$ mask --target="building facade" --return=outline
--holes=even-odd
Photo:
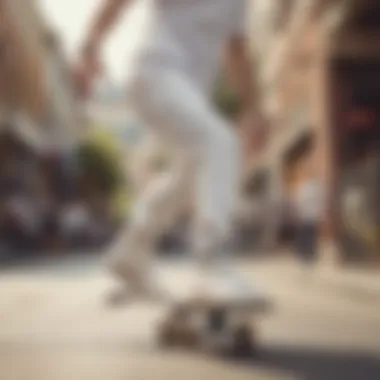
[[[316,172],[325,190],[327,204],[321,236],[324,247],[321,251],[326,259],[336,260],[356,258],[370,260],[375,259],[379,252],[378,237],[379,216],[370,210],[364,211],[369,198],[375,200],[380,191],[374,179],[378,165],[378,157],[379,115],[377,110],[380,97],[379,74],[379,46],[376,42],[380,33],[380,10],[377,1],[360,1],[264,0],[253,5],[252,32],[259,69],[263,103],[271,125],[271,136],[266,150],[258,157],[253,157],[248,178],[265,169],[269,174],[268,190],[274,198],[291,198],[312,170]],[[365,180],[349,180],[357,171],[363,175],[364,168],[368,172]],[[354,195],[361,193],[361,206],[349,206]],[[272,230],[274,237],[278,231]],[[356,222],[365,219],[365,223]]]
[[[62,53],[59,39],[42,17],[37,4],[35,0],[5,0],[0,3],[0,114],[3,119],[23,119],[21,130],[26,134],[41,142],[62,145],[66,143],[71,144],[76,140],[79,129],[77,125],[80,119],[76,100],[67,63]]]

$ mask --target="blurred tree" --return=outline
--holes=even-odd
[[[117,139],[105,128],[95,126],[92,130],[92,132],[88,139],[83,142],[78,148],[77,153],[77,159],[79,170],[79,177],[86,194],[90,195],[97,194],[110,201],[112,214],[118,218],[125,215],[115,215],[115,213],[120,214],[124,214],[129,194],[128,180],[125,174],[123,163],[124,158],[118,145]]]
[[[114,193],[123,182],[123,175],[120,164],[116,153],[113,149],[108,136],[104,136],[104,139],[99,139],[97,132],[94,136],[92,136],[81,145],[78,150],[78,159],[80,174],[80,176],[86,185],[87,189],[89,187],[107,196],[109,196]]]

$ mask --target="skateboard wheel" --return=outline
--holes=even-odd
[[[179,345],[184,347],[191,348],[192,348],[198,345],[199,341],[199,335],[198,335],[196,330],[189,325],[184,325],[178,332],[178,341]]]
[[[164,322],[159,328],[158,336],[159,344],[165,347],[169,347],[175,345],[176,343],[176,338],[175,329],[168,322]]]
[[[196,330],[195,327],[191,326],[190,321],[186,319],[185,320],[175,317],[170,318],[161,325],[159,329],[159,341],[161,345],[168,347],[178,346],[191,348],[197,345],[199,341],[199,335]]]
[[[222,309],[215,309],[210,311],[207,317],[207,327],[209,331],[214,332],[221,332],[226,329],[227,321],[227,313]]]
[[[233,335],[232,348],[232,354],[241,357],[248,357],[255,353],[255,338],[251,327],[247,325],[243,325],[236,328]]]

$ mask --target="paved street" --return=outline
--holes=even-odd
[[[0,378],[6,380],[122,380],[178,379],[259,380],[283,380],[287,379],[324,380],[380,380],[380,303],[334,290],[314,282],[312,277],[306,281],[295,272],[281,270],[281,266],[266,262],[240,264],[248,276],[265,288],[274,297],[276,304],[275,312],[260,322],[262,347],[259,357],[244,363],[224,361],[210,356],[159,350],[154,343],[154,325],[164,311],[158,307],[144,305],[116,310],[107,309],[103,302],[103,296],[111,285],[110,280],[102,270],[98,259],[69,259],[61,264],[49,264],[3,271],[0,278]],[[174,282],[180,284],[187,267],[182,263],[165,263],[165,269]]]

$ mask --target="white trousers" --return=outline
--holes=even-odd
[[[231,231],[231,225],[237,199],[240,176],[240,146],[232,125],[228,124],[214,109],[207,97],[193,85],[191,80],[183,71],[162,66],[139,69],[138,75],[134,75],[129,82],[127,88],[131,104],[141,119],[172,151],[174,164],[171,172],[162,175],[151,183],[136,204],[130,223],[117,240],[109,254],[109,262],[114,273],[126,280],[131,280],[131,265],[134,269],[133,277],[145,275],[152,258],[153,246],[158,235],[173,224],[179,214],[189,203],[189,197],[195,197],[196,204],[194,251],[202,260],[206,261],[219,251],[220,247]]]

